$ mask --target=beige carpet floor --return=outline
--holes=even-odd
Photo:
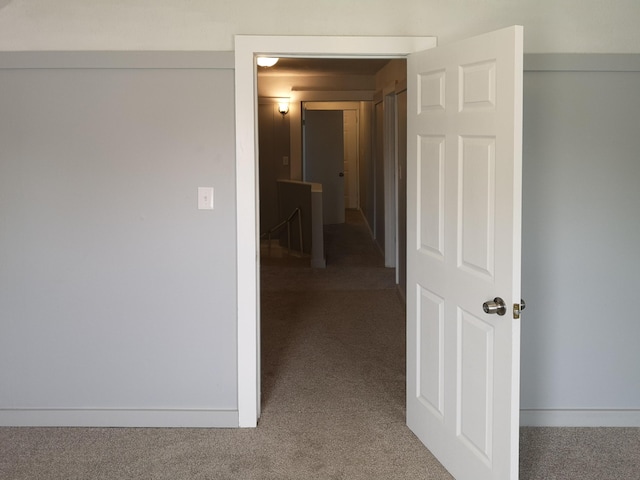
[[[271,257],[262,259],[262,416],[257,429],[16,428],[0,428],[0,480],[50,479],[301,479],[451,479],[448,473],[405,426],[404,310],[395,290],[393,271],[382,266],[382,258],[357,212],[349,212],[347,224],[326,229],[327,269],[309,270],[307,260],[273,251]],[[521,479],[640,479],[640,429],[588,429],[524,428],[521,432]]]

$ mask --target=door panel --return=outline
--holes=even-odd
[[[408,60],[407,229],[407,424],[457,479],[518,479],[519,356],[520,325],[511,307],[520,301],[521,147],[522,115],[522,27],[514,27],[413,55]],[[499,296],[507,303],[507,315],[485,314],[482,303]]]
[[[343,175],[344,161],[343,115],[342,110],[305,110],[304,137],[304,180],[310,182],[321,183],[323,187],[323,224],[329,224],[344,223],[345,219],[344,174]]]
[[[460,268],[486,276],[487,280],[493,280],[494,270],[494,264],[495,180],[495,137],[474,138],[460,136],[459,186],[461,189],[459,197],[460,210],[458,214],[460,219],[458,244],[460,249]]]

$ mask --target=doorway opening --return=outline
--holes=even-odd
[[[349,383],[368,377],[362,370],[372,369],[376,372],[365,384],[372,387],[368,394],[360,384],[360,401],[382,389],[394,391],[388,402],[400,411],[404,402],[404,316],[396,295],[397,283],[404,266],[397,263],[396,234],[404,244],[404,232],[398,228],[398,193],[397,181],[407,181],[396,174],[399,163],[397,143],[406,142],[406,120],[397,120],[397,101],[406,102],[406,63],[404,59],[325,59],[283,58],[274,66],[257,70],[261,257],[261,379],[262,407],[272,415],[274,408],[287,409],[281,389],[298,393],[289,402],[298,403],[304,396],[299,393],[320,388],[338,393]],[[322,183],[326,270],[310,273],[306,226],[299,242],[295,232],[299,218],[292,220],[292,229],[282,227],[280,239],[270,234],[270,225],[283,225],[293,208],[301,208],[304,216],[309,214],[304,205],[304,198],[290,202],[301,186],[296,181]],[[315,329],[329,330],[340,336],[339,343],[360,351],[358,361],[347,361],[349,353],[335,348],[335,344],[319,334]],[[300,371],[320,347],[325,351],[315,362],[311,385]],[[365,360],[373,352],[387,352],[389,359]],[[318,400],[316,395],[299,408],[314,408]],[[379,373],[392,370],[396,367],[394,380]],[[326,373],[335,370],[337,363],[344,367],[327,379]],[[288,100],[288,112],[282,113],[282,100]],[[365,338],[369,347],[358,346],[359,339]],[[292,376],[299,377],[294,386],[288,384]],[[386,318],[378,318],[382,310],[387,310]],[[331,320],[322,314],[332,310]],[[362,315],[370,319],[363,324]]]
[[[411,252],[407,322],[407,381],[407,424],[424,443],[439,449],[435,456],[449,458],[448,468],[461,468],[455,460],[458,450],[474,460],[469,479],[481,462],[492,471],[494,463],[503,471],[517,472],[517,399],[518,362],[515,354],[502,362],[483,364],[494,352],[493,318],[485,318],[479,300],[489,296],[497,288],[469,266],[476,267],[491,276],[496,241],[486,250],[487,241],[498,237],[484,235],[500,224],[500,237],[508,247],[499,263],[504,284],[499,287],[514,305],[514,320],[519,299],[519,255],[509,256],[509,252],[519,253],[519,194],[521,159],[522,28],[515,26],[429,51],[432,45],[410,56],[408,82],[408,135],[417,140],[408,142],[409,171],[406,176],[418,180],[409,182],[407,197],[411,198],[408,229],[418,242]],[[252,358],[244,355],[251,343],[243,344],[243,314],[249,313],[244,307],[239,313],[239,417],[244,420],[241,402],[251,392],[259,401],[258,356],[254,356],[254,391],[246,390],[242,372]],[[424,175],[420,167],[437,168],[441,173],[443,164],[454,173],[445,177],[463,193],[456,201],[443,203],[441,195],[431,195],[435,200],[428,200],[421,192],[444,191],[441,175]],[[473,384],[454,389],[445,396],[447,410],[455,413],[455,424],[443,421],[441,411],[443,356],[432,354],[445,349],[456,359],[455,368],[444,369],[448,385]],[[519,354],[519,322],[499,322],[500,353]],[[457,220],[460,228],[445,236],[450,256],[425,255],[422,250],[440,248],[443,229],[423,229],[421,219],[437,220],[440,227],[444,216],[447,226]],[[242,181],[244,172],[255,176],[255,151],[252,165],[246,164],[244,134],[237,133],[238,206],[247,186]],[[352,49],[363,52],[353,44],[345,50],[324,38],[315,38],[307,47],[319,56],[326,55],[328,43],[333,53],[356,56]],[[256,42],[236,49],[236,81],[242,84],[243,72],[249,69],[241,60],[260,53]],[[244,85],[237,85],[237,126],[241,131],[246,115],[241,98]],[[238,245],[238,282],[240,290],[248,272],[243,269],[242,245]],[[498,392],[493,398],[486,397],[487,408],[460,408],[461,404],[476,405],[485,391]],[[443,266],[444,275],[430,274],[436,270],[416,264],[433,258]],[[459,275],[476,281],[478,287],[471,296],[457,280]],[[487,440],[484,444],[473,439],[460,443],[460,425],[470,425],[469,435]],[[494,159],[501,164],[500,173],[509,181],[492,183]],[[455,335],[442,336],[443,310],[454,329]],[[485,200],[503,195],[513,201],[501,203],[505,208],[493,211],[494,201]],[[283,51],[281,43],[275,42],[265,51],[272,55]],[[444,434],[423,433],[433,423],[438,423]],[[477,387],[477,365],[485,365],[481,387]],[[488,122],[477,111],[493,113],[500,121]],[[495,427],[500,432],[498,448],[490,435]],[[296,38],[290,53],[300,52],[300,39]],[[259,333],[259,314],[256,309],[254,339]],[[440,122],[450,118],[445,135],[439,128]],[[423,336],[426,326],[441,333]],[[493,461],[493,451],[500,452],[500,460]],[[493,222],[497,213],[506,213],[499,221]],[[239,220],[239,235],[247,224]],[[435,231],[436,248],[429,242]],[[457,308],[441,308],[446,301]],[[439,190],[433,189],[430,183],[438,182]],[[502,413],[493,421],[493,411]],[[463,328],[465,341],[459,342]],[[459,257],[466,262],[461,269]],[[456,192],[455,186],[445,190]]]
[[[244,213],[237,216],[238,354],[238,409],[239,427],[255,427],[260,414],[259,337],[260,327],[258,263],[257,256],[259,251],[257,214],[259,205],[256,193],[257,178],[255,101],[256,95],[255,74],[256,70],[255,57],[261,55],[285,57],[350,58],[403,58],[409,53],[434,47],[436,42],[434,37],[285,37],[237,36],[235,48],[236,116],[236,204],[238,211]]]
[[[319,182],[323,188],[324,224],[343,223],[345,208],[361,210],[373,237],[385,257],[385,266],[395,267],[397,263],[398,181],[406,181],[398,170],[401,166],[397,158],[406,150],[396,140],[397,135],[406,136],[405,118],[398,118],[395,104],[406,102],[406,64],[404,59],[321,59],[283,58],[275,67],[258,70],[258,125],[261,133],[258,137],[259,153],[259,175],[260,235],[264,234],[271,225],[279,225],[288,212],[278,211],[277,181]],[[286,112],[280,112],[281,101],[287,101]],[[316,142],[310,149],[305,142]]]

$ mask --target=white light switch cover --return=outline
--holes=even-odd
[[[198,187],[198,210],[214,210],[214,191],[213,187]]]

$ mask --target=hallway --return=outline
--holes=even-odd
[[[265,259],[262,270],[262,348],[263,414],[258,432],[270,436],[277,430],[282,442],[276,453],[282,469],[275,478],[362,479],[448,479],[452,478],[405,425],[405,320],[403,306],[396,293],[393,269],[384,268],[383,259],[359,213],[347,210],[347,224],[325,226],[326,270],[310,270],[302,259]],[[564,479],[636,479],[640,466],[640,428],[584,428],[522,427],[520,431],[520,476],[521,480]]]
[[[403,306],[396,292],[394,269],[384,268],[382,255],[374,244],[360,213],[347,210],[347,223],[325,226],[327,269],[311,270],[296,259],[264,259],[262,270],[262,379],[263,409],[259,429],[282,428],[284,436],[278,455],[283,463],[285,478],[325,478],[371,479],[452,478],[405,426],[405,323]]]

